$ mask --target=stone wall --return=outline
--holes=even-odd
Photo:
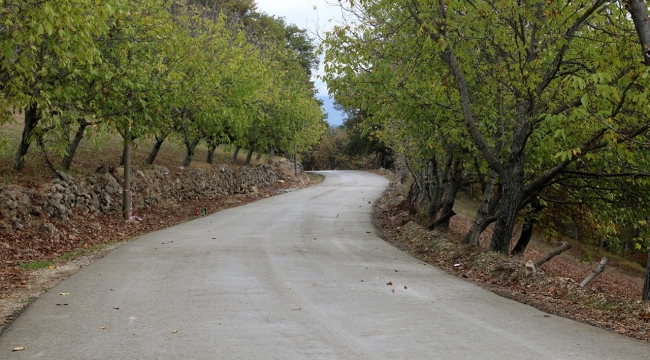
[[[33,190],[11,187],[0,188],[0,233],[33,225],[35,219],[50,218],[67,221],[74,216],[99,216],[121,211],[122,198],[123,168],[116,171],[92,174],[75,178],[68,174],[59,172],[59,178],[41,186],[40,189]],[[155,166],[141,171],[133,168],[131,179],[131,187],[134,212],[167,201],[181,201],[191,199],[209,199],[219,195],[257,192],[259,188],[278,182],[295,181],[282,166],[276,169],[268,165],[236,167],[218,166],[207,170],[199,168],[180,168],[172,172],[165,167]],[[39,230],[47,232],[48,228]]]

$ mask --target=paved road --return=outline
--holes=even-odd
[[[144,236],[120,248],[66,280],[33,303],[0,338],[0,359],[427,359],[650,359],[650,346],[625,337],[554,316],[549,317],[535,309],[499,297],[468,282],[454,278],[391,247],[377,236],[371,222],[371,202],[377,198],[388,182],[381,177],[363,172],[327,172],[324,184],[225,211]],[[26,351],[12,352],[13,347],[26,347]]]

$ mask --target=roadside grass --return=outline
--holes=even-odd
[[[325,177],[323,175],[317,174],[310,172],[306,172],[310,179],[313,183],[319,183],[323,182]]]
[[[96,253],[110,247],[114,247],[118,243],[112,242],[114,243],[90,245],[92,246],[78,248],[72,251],[65,253],[54,260],[54,264],[55,263],[65,262],[69,260],[73,260],[83,256]]]
[[[21,264],[18,266],[28,271],[33,271],[48,267],[52,265],[53,265],[53,263],[49,261],[34,261],[23,264]]]

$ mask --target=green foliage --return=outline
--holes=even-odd
[[[183,0],[171,2],[160,0],[129,1],[123,0],[53,0],[23,4],[2,3],[0,10],[0,80],[3,96],[0,100],[0,124],[13,120],[12,112],[35,108],[36,127],[28,133],[27,147],[32,138],[42,137],[48,141],[47,147],[64,155],[75,132],[79,129],[94,140],[107,133],[118,133],[130,140],[151,136],[163,139],[171,132],[180,132],[188,142],[208,139],[216,143],[231,142],[264,151],[274,147],[297,151],[314,145],[324,130],[322,125],[323,113],[314,96],[313,85],[309,79],[310,71],[317,63],[312,42],[305,31],[278,18],[258,13],[254,2],[249,0]]]
[[[623,5],[604,1],[588,1],[523,3],[512,0],[496,0],[479,2],[418,0],[341,2],[349,17],[326,35],[320,51],[325,55],[326,81],[336,100],[347,108],[362,109],[370,115],[362,121],[363,133],[370,133],[405,156],[412,166],[425,166],[432,159],[457,159],[468,172],[473,164],[478,178],[490,168],[497,172],[503,195],[494,237],[503,237],[495,249],[507,252],[516,213],[535,197],[569,207],[573,204],[585,205],[597,231],[614,243],[621,228],[648,220],[648,179],[650,175],[650,155],[648,143],[648,70],[641,60],[634,28]]]

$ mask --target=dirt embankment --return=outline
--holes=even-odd
[[[481,237],[482,247],[466,247],[460,245],[460,239],[470,228],[473,218],[460,214],[453,217],[449,234],[440,234],[434,231],[429,231],[419,224],[418,219],[406,212],[402,189],[400,183],[392,183],[376,206],[375,220],[386,241],[420,259],[441,268],[454,275],[479,284],[502,296],[533,306],[550,314],[572,319],[606,329],[645,341],[650,343],[650,304],[640,301],[643,278],[637,274],[630,274],[612,266],[585,288],[578,285],[594,268],[595,264],[582,263],[571,256],[559,256],[542,266],[540,272],[534,275],[527,275],[525,265],[528,260],[537,261],[555,245],[539,239],[531,243],[522,257],[508,257],[484,251],[490,234],[485,234]]]

